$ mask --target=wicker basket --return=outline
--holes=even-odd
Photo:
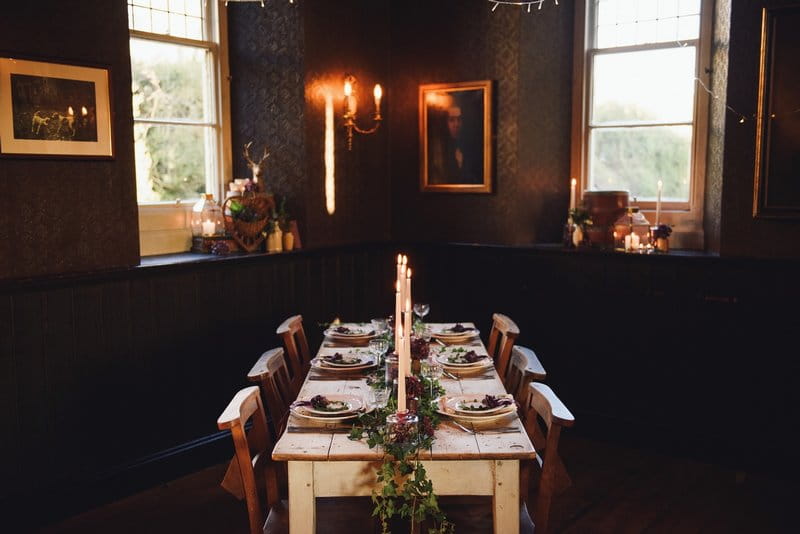
[[[260,247],[265,238],[262,233],[269,221],[269,215],[275,207],[274,196],[262,193],[247,193],[241,196],[228,197],[223,204],[223,210],[226,230],[246,252],[253,252]],[[245,207],[251,209],[258,215],[258,219],[254,221],[243,221],[228,215],[229,203],[235,200]]]

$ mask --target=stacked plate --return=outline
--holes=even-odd
[[[370,339],[376,336],[375,332],[372,328],[367,326],[349,325],[344,325],[332,326],[325,330],[323,334],[328,338],[337,342],[352,343],[365,343]]]
[[[321,355],[313,359],[311,362],[313,368],[319,371],[330,372],[351,373],[355,371],[363,371],[375,367],[377,363],[374,355],[367,353],[363,350],[346,350],[342,352],[335,352]]]
[[[437,351],[435,357],[438,362],[443,366],[446,371],[459,376],[469,376],[484,373],[493,367],[493,361],[487,354],[479,354],[464,347],[446,347]]]
[[[336,423],[351,419],[365,412],[366,405],[360,397],[354,395],[336,394],[331,394],[310,398],[300,398],[291,405],[290,410],[294,416],[307,421],[317,423]]]
[[[432,330],[431,336],[447,343],[461,343],[471,341],[479,335],[479,330],[473,327],[466,327],[457,323],[450,325],[443,325]]]
[[[494,396],[483,394],[469,394],[467,395],[446,396],[439,398],[439,406],[437,411],[441,414],[446,415],[463,425],[478,428],[482,428],[495,425],[501,421],[505,422],[516,417],[517,409],[512,395],[506,394]]]

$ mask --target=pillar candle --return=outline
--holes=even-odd
[[[405,335],[403,342],[403,366],[406,373],[410,375],[411,363],[411,343],[412,323],[411,300],[411,269],[409,268],[406,273],[405,309],[405,322],[403,330]]]
[[[655,219],[657,227],[660,223],[661,199],[662,193],[663,183],[660,179],[657,184],[657,191],[656,214]]]
[[[639,234],[633,233],[631,235],[631,248],[634,249],[639,249],[640,239],[638,235]]]

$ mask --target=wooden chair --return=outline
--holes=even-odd
[[[282,338],[286,351],[290,374],[293,394],[297,395],[310,368],[311,356],[306,336],[304,332],[301,315],[295,315],[285,320],[277,329],[276,333]]]
[[[247,506],[251,534],[263,534],[271,522],[286,524],[286,510],[279,497],[276,463],[272,461],[270,456],[274,443],[270,437],[258,386],[251,386],[238,391],[218,419],[218,426],[221,430],[230,429],[235,449],[235,461],[243,485]],[[245,426],[248,421],[252,421],[252,428],[246,434]]]
[[[522,407],[524,414],[524,425],[537,451],[536,462],[540,468],[539,473],[533,519],[536,534],[544,534],[548,532],[550,507],[553,496],[558,493],[570,484],[569,478],[558,451],[558,445],[562,427],[571,427],[574,423],[574,417],[548,385],[531,381],[527,388],[526,400]],[[527,496],[531,475],[531,461],[523,465],[521,470],[520,491],[521,500]],[[538,420],[541,419],[547,431],[546,436]],[[523,511],[527,511],[527,503],[523,500],[522,504]]]
[[[488,353],[494,360],[496,369],[500,377],[504,378],[506,374],[512,349],[519,335],[519,329],[515,323],[508,317],[502,314],[496,313],[493,316],[493,324],[490,332],[488,344]]]
[[[248,381],[256,383],[260,386],[262,401],[269,416],[273,438],[276,442],[284,430],[288,418],[289,408],[295,397],[287,367],[284,350],[280,348],[274,348],[262,354],[247,375]]]
[[[535,353],[531,349],[517,345],[512,348],[510,361],[504,378],[504,382],[507,392],[512,394],[519,405],[523,404],[527,395],[527,387],[530,382],[535,381],[544,381],[546,378],[546,372]]]

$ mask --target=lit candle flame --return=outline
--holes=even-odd
[[[81,111],[82,115],[85,116],[88,114],[88,111],[86,107],[84,106],[82,106]]]
[[[67,111],[69,116],[74,115],[74,112],[72,106],[69,106]]]

